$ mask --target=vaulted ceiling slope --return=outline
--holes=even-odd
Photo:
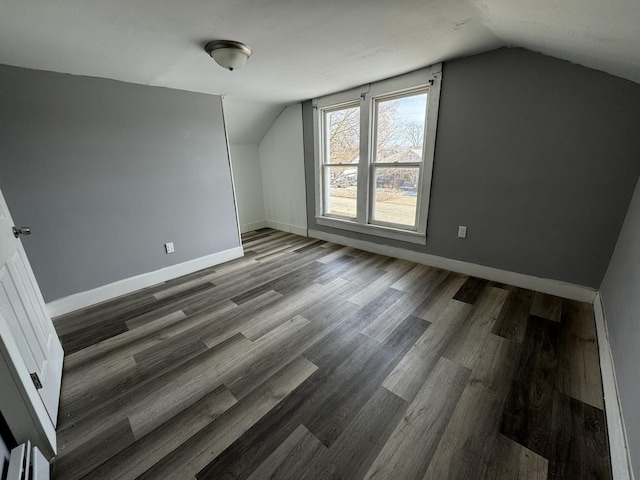
[[[81,0],[0,0],[0,63],[37,69],[115,79],[129,82],[226,95],[229,105],[226,109],[242,123],[246,112],[262,112],[262,120],[247,126],[255,131],[269,124],[283,105],[399,74],[431,64],[508,45],[528,48],[640,82],[640,1],[563,0],[351,0],[114,0],[101,2]],[[232,72],[221,69],[204,53],[203,44],[212,39],[231,39],[246,42],[255,49],[251,59],[243,69]],[[258,134],[243,136],[252,143]]]

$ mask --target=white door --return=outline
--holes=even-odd
[[[63,350],[21,242],[15,235],[13,229],[14,225],[3,196],[0,191],[0,333],[2,343],[6,346],[11,362],[18,371],[25,369],[29,372],[20,372],[23,378],[29,378],[24,373],[30,375],[40,397],[29,395],[29,402],[42,401],[52,425],[56,426],[60,392],[63,358]],[[34,392],[31,387],[27,391]]]

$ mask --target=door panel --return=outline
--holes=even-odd
[[[38,284],[34,285],[32,280],[29,274],[30,268],[25,265],[22,257],[16,255],[14,262],[17,276],[19,277],[29,303],[29,307],[32,314],[34,328],[37,329],[36,333],[40,338],[40,342],[44,345],[46,350],[52,340],[53,334],[47,326],[50,321],[47,313],[43,310],[43,306],[35,292],[39,290]]]
[[[36,371],[40,374],[39,362],[30,343],[36,345],[32,334],[30,338],[29,332],[30,328],[27,314],[24,309],[7,265],[3,265],[0,269],[0,310],[9,329],[22,354],[22,357],[30,372]],[[44,355],[40,355],[40,362],[44,361]],[[26,327],[27,331],[23,331]]]
[[[48,414],[50,422],[55,426],[57,422],[57,418],[63,358],[63,351],[20,239],[15,238],[12,229],[14,225],[3,197],[0,191],[0,303],[1,335],[11,335],[13,342],[8,343],[17,346],[17,351],[8,353],[12,357],[19,355],[20,359],[12,358],[16,367],[26,368],[29,374],[36,374],[43,387],[37,390],[38,396],[29,400],[42,402]]]

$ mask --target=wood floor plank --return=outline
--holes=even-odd
[[[146,370],[161,368],[168,364],[182,363],[186,359],[191,358],[207,350],[208,346],[200,340],[182,335],[177,341],[169,342],[163,342],[146,349],[141,352],[134,355],[135,362],[139,369]]]
[[[259,252],[254,255],[253,259],[260,263],[269,261],[288,254],[300,244],[298,239],[283,241],[280,238],[279,241],[273,242],[259,249]]]
[[[413,288],[414,283],[415,285],[415,280],[421,277],[434,271],[433,267],[418,264],[413,266],[410,270],[393,284],[392,288],[402,291],[406,291]]]
[[[469,370],[442,357],[436,365],[432,373],[411,405],[372,464],[364,478],[385,480],[395,478],[410,480],[422,478],[436,450],[441,436],[444,431],[470,375]]]
[[[494,447],[493,443],[498,434],[500,423],[500,415],[516,366],[513,359],[518,357],[520,346],[514,342],[491,334],[484,342],[479,359],[459,400],[423,479],[462,478],[483,478],[489,465],[489,460]]]
[[[409,297],[400,299],[384,311],[378,314],[362,331],[362,333],[381,343],[407,318],[410,316],[415,307],[415,302]]]
[[[322,292],[331,292],[335,289],[341,288],[347,282],[339,278],[333,285],[329,286],[320,285],[314,282],[303,289],[270,304],[261,309],[257,314],[252,316],[242,327],[240,332],[248,338],[254,341],[276,328],[289,319],[297,315],[307,306],[317,301],[318,297],[322,295]]]
[[[154,302],[155,298],[153,296],[154,288],[150,287],[127,295],[121,296],[115,298],[89,307],[84,309],[80,309],[55,318],[54,323],[58,335],[62,336],[84,328],[88,325],[96,323],[102,319],[115,316],[134,308]]]
[[[304,424],[322,443],[329,447],[335,442],[365,403],[382,383],[388,374],[422,334],[427,326],[426,322],[416,317],[408,317],[393,333],[380,349],[373,354],[357,377],[343,388],[337,391],[320,406],[305,420]]]
[[[157,426],[172,414],[178,413],[179,407],[185,408],[222,384],[219,378],[221,372],[229,369],[231,365],[230,358],[250,345],[250,341],[238,334],[204,353],[161,375],[152,377],[133,386],[109,402],[87,409],[83,414],[72,417],[71,421],[58,431],[59,456],[63,456],[66,452],[75,450],[89,438],[111,427],[120,420],[128,417],[136,419],[137,424],[132,430],[138,432],[138,438],[153,425]],[[150,420],[149,426],[143,422],[146,417]]]
[[[258,240],[269,239],[272,237],[269,233],[262,233],[264,234],[259,234],[248,238],[244,241],[245,245],[250,249],[254,247],[253,246]]]
[[[239,292],[245,293],[253,289],[257,289],[270,282],[274,282],[280,279],[286,284],[286,280],[295,272],[313,263],[317,260],[328,254],[325,249],[318,248],[308,252],[304,255],[294,254],[284,260],[280,260],[274,265],[259,262],[250,275],[248,275],[242,270],[237,271],[229,274],[223,273],[220,279],[213,280],[219,285],[211,294],[209,298],[212,302],[232,297]],[[305,277],[299,272],[298,277],[304,280]],[[188,309],[183,309],[188,314],[192,312]]]
[[[300,290],[330,269],[332,267],[316,262],[311,262],[287,273],[257,286],[238,295],[231,298],[234,303],[239,304],[256,297],[269,290],[272,290],[284,295]]]
[[[185,369],[182,375],[173,382],[164,385],[147,398],[145,402],[136,406],[128,415],[132,430],[137,439],[142,437],[201,398],[213,389],[218,387],[224,380],[224,374],[238,367],[234,365],[235,359],[241,356],[251,345],[243,339],[239,339],[234,354],[229,357],[226,353],[218,357],[212,357],[216,360],[196,365],[198,368]]]
[[[238,402],[225,387],[219,387],[160,426],[102,464],[88,475],[87,479],[94,479],[107,478],[115,480],[128,479],[134,479],[155,465],[212,422]]]
[[[199,293],[187,298],[182,298],[174,302],[171,302],[148,312],[135,316],[125,322],[130,331],[156,322],[165,316],[179,310],[183,312],[187,316],[191,316],[204,310],[208,313],[217,312],[223,312],[238,306],[228,299],[214,300],[211,299],[211,291],[207,290]]]
[[[194,280],[209,276],[217,271],[217,266],[211,266],[182,276],[177,278],[170,279],[166,281],[161,284],[157,284],[153,294],[154,298],[157,292],[163,291],[167,288],[175,286],[192,286],[191,282]]]
[[[132,356],[119,355],[107,357],[103,360],[94,363],[86,370],[77,370],[68,375],[63,375],[61,389],[61,405],[59,409],[59,416],[58,429],[64,428],[68,425],[66,419],[74,417],[88,405],[94,406],[99,402],[103,401],[105,397],[109,395],[128,383],[132,382],[132,379],[138,376],[137,364]],[[105,373],[99,376],[95,375],[96,368]]]
[[[457,292],[466,280],[466,277],[450,272],[443,282],[436,286],[414,310],[413,315],[417,316],[432,323],[436,323],[439,319],[443,317],[442,313]]]
[[[350,349],[344,348],[361,337],[360,332],[367,326],[382,312],[399,300],[404,298],[404,293],[398,291],[394,289],[388,289],[380,295],[375,300],[362,309],[356,309],[357,313],[355,313],[337,329],[331,332],[309,348],[304,353],[305,357],[320,367],[334,363],[337,355],[349,353]]]
[[[290,393],[316,371],[317,367],[304,358],[297,358],[264,383],[261,387],[243,399],[184,443],[170,455],[165,457],[138,478],[154,480],[159,478],[180,480],[194,477],[202,469],[248,430],[268,412],[289,396]]]
[[[304,424],[313,434],[315,429],[321,435],[319,439],[331,444],[341,433],[345,425],[355,417],[370,395],[360,395],[355,399],[344,397],[343,392],[366,379],[365,386],[376,384],[374,380],[365,378],[373,364],[389,369],[393,368],[395,359],[406,349],[415,326],[408,324],[406,329],[399,333],[395,343],[389,342],[388,349],[358,332],[354,327],[359,324],[354,313],[351,331],[355,331],[361,341],[353,343],[343,343],[338,347],[343,351],[330,356],[335,360],[319,366],[319,370],[294,392],[248,431],[201,472],[197,478],[224,478],[228,475],[234,478],[247,478],[300,424]],[[343,416],[326,418],[318,414],[318,409],[332,401],[335,408],[342,408]],[[271,442],[261,442],[265,435],[269,436]],[[347,324],[346,320],[341,326]]]
[[[218,276],[216,271],[212,271],[207,273],[196,272],[201,274],[194,278],[174,286],[172,286],[154,293],[153,296],[155,299],[160,300],[191,289],[196,286],[211,283],[214,278]]]
[[[301,424],[248,478],[248,480],[287,480],[293,478],[305,478],[305,472],[307,472],[311,463],[319,455],[328,449],[321,442]]]
[[[128,321],[138,317],[147,315],[153,319],[158,318],[158,311],[162,316],[181,309],[180,302],[188,302],[195,297],[206,295],[216,287],[212,284],[206,283],[175,294],[160,300],[156,300],[142,304],[115,314],[105,314],[91,321],[86,321],[85,326],[60,337],[66,356],[99,342],[125,332],[129,329]],[[162,307],[168,309],[163,312]]]
[[[323,240],[317,240],[303,247],[294,250],[295,253],[303,253],[312,249],[316,248],[325,243]]]
[[[337,248],[328,255],[325,256],[318,260],[320,262],[326,264],[343,257],[350,257],[355,258],[350,254],[356,250],[351,247],[344,247],[337,244]]]
[[[234,357],[234,373],[228,376],[231,378],[225,380],[225,386],[239,399],[243,398],[265,379],[269,378],[272,371],[277,371],[283,362],[287,362],[288,358],[297,356],[298,351],[290,351],[295,343],[295,339],[300,337],[310,322],[303,317],[298,315],[262,337],[247,348]]]
[[[64,364],[66,375],[73,369],[88,362],[124,346],[130,344],[177,322],[187,317],[182,310],[178,310],[160,318],[156,321],[145,326],[145,327],[127,331],[122,334],[110,337],[109,339],[99,342],[79,351],[65,357]]]
[[[291,318],[299,314],[303,316],[307,309],[314,306],[322,303],[322,297],[340,299],[340,292],[347,288],[348,282],[342,278],[338,278],[333,281],[325,285],[321,285],[314,282],[305,288],[280,299],[260,309],[256,315],[252,315],[242,327],[240,331],[245,336],[253,341],[258,339]]]
[[[357,263],[357,259],[352,257],[344,257],[333,260],[331,263],[323,263],[328,267],[326,272],[315,278],[314,281],[322,285],[329,283],[345,274],[348,274]]]
[[[505,405],[501,426],[501,433],[547,459],[550,450],[554,389],[557,376],[559,323],[531,315],[529,319],[522,352],[517,370]]]
[[[459,330],[458,334],[447,347],[442,355],[468,368],[473,369],[483,347],[485,340],[491,332],[509,294],[505,290],[487,286],[476,300],[473,310]]]
[[[493,452],[489,461],[489,466],[484,480],[503,480],[507,479],[520,480],[547,480],[548,464],[548,460],[508,438],[500,434],[495,439]]]
[[[129,344],[81,368],[75,369],[68,375],[63,376],[62,398],[66,400],[61,406],[59,428],[66,428],[66,417],[86,416],[105,402],[112,401],[125,394],[129,388],[157,377],[203,352],[200,334],[211,329],[212,321],[220,312],[217,308],[211,313],[192,316],[152,334],[134,344]],[[127,360],[126,368],[113,368],[112,362]],[[143,363],[136,362],[135,356],[141,352],[148,352]],[[217,337],[220,342],[232,337],[237,331],[224,336]],[[250,306],[248,304],[238,308],[240,314]],[[96,370],[108,372],[99,376],[93,374]],[[183,348],[186,342],[189,348]]]
[[[146,323],[139,327],[105,340],[65,357],[65,378],[76,375],[87,377],[87,370],[103,369],[105,361],[110,361],[112,357],[134,356],[150,347],[190,329],[199,324],[212,321],[216,316],[224,313],[237,306],[229,302],[221,302],[205,314],[188,317],[180,310],[159,318],[155,321]]]
[[[538,292],[534,293],[530,314],[553,321],[560,322],[562,311],[562,298],[551,295]]]
[[[365,306],[376,299],[377,296],[389,288],[404,275],[406,274],[411,267],[411,265],[403,266],[403,268],[397,268],[391,269],[372,282],[370,284],[367,288],[362,289],[349,298],[349,301],[360,306]]]
[[[456,337],[460,328],[472,310],[472,305],[455,300],[451,300],[444,314],[448,320],[447,322],[437,322],[430,325],[422,336],[397,365],[383,383],[384,387],[409,402],[413,401],[442,355],[449,345]]]
[[[225,376],[223,380],[237,398],[242,398],[256,386],[262,379],[267,378],[283,364],[300,355],[318,340],[334,329],[339,327],[350,316],[341,314],[351,312],[350,305],[345,303],[344,308],[330,309],[325,307],[325,311],[332,311],[333,315],[329,314],[312,322],[299,315],[256,340],[244,353],[234,358],[234,366]],[[227,380],[228,376],[233,380]]]
[[[265,233],[271,233],[276,232],[278,231],[273,229],[266,227],[258,229],[251,231],[242,233],[241,236],[243,243],[243,244],[247,241],[257,236],[262,235]]]
[[[600,409],[604,409],[603,392],[600,370],[600,362],[593,309],[591,305],[574,301],[564,300],[559,340],[557,390]]]
[[[493,329],[493,333],[502,337],[514,340],[521,343],[524,338],[529,314],[533,300],[533,291],[522,289],[517,289],[516,291],[512,291],[508,296]]]
[[[135,439],[128,422],[126,418],[119,421],[109,428],[98,435],[92,437],[85,442],[81,447],[76,449],[70,454],[58,459],[53,463],[52,470],[52,475],[56,478],[63,478],[69,480],[75,480],[90,472],[95,466],[100,464],[117,454],[123,449],[134,443]]]
[[[209,322],[190,329],[189,333],[184,333],[199,338],[210,348],[223,341],[239,333],[245,323],[252,314],[257,314],[262,309],[280,299],[282,295],[274,291],[270,290],[244,303],[231,311],[226,313],[222,316],[216,316],[216,321]],[[206,316],[209,313],[206,309],[199,313]]]
[[[552,426],[553,438],[549,454],[549,479],[582,479],[587,480],[604,479],[611,480],[612,476],[604,411],[555,391]]]
[[[488,285],[488,281],[474,277],[468,277],[467,279],[458,292],[455,294],[454,299],[468,303],[475,304],[477,300]]]
[[[419,305],[448,277],[448,272],[442,271],[432,271],[428,282],[424,287],[417,290],[410,289],[405,297],[397,301],[371,321],[361,332],[380,342],[384,342],[394,329],[404,321],[409,315],[419,318],[412,315],[418,305]],[[421,285],[421,282],[416,283]]]
[[[88,326],[82,329],[76,330],[68,334],[59,336],[61,343],[66,354],[71,354],[103,340],[107,339],[113,336],[126,332],[128,328],[124,320],[117,318],[101,322],[95,325]]]
[[[345,272],[343,272],[341,276],[347,280],[352,281],[358,281],[364,278],[367,278],[369,284],[387,272],[383,269],[386,262],[386,257],[370,254],[364,255],[368,252],[360,252],[360,254],[353,254],[357,261],[353,268]]]
[[[305,480],[317,480],[330,478],[341,479],[356,479],[363,478],[406,411],[407,403],[384,388],[379,387],[353,420],[330,448],[320,451],[314,460],[306,465],[306,470],[303,475],[282,478],[305,478]]]

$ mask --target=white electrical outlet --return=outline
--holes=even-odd
[[[169,243],[165,243],[165,250],[167,254],[170,254],[175,252],[174,242],[169,242]]]
[[[465,226],[459,226],[458,229],[458,238],[466,238],[467,234],[467,227]]]

